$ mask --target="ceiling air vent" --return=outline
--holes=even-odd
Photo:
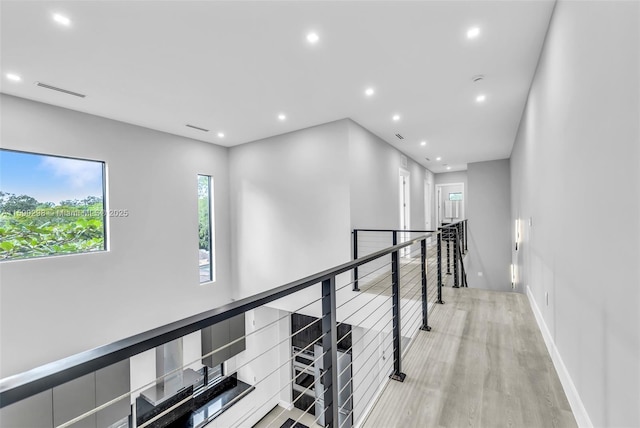
[[[401,134],[397,133],[395,135],[398,139],[403,140],[404,138]]]
[[[36,82],[35,84],[40,87],[53,90],[60,92],[78,97],[84,98],[87,96],[86,95],[71,91],[53,86],[40,82]]]
[[[188,124],[185,125],[185,126],[198,130],[205,132],[209,132],[209,130],[204,128],[199,127],[194,125]]]

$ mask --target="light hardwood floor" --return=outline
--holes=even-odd
[[[403,360],[403,371],[408,375],[404,383],[390,381],[364,424],[366,427],[577,427],[569,405],[526,298],[523,294],[497,292],[468,288],[453,289],[446,286],[443,290],[444,305],[438,305],[430,315],[431,332],[420,332]]]
[[[287,410],[278,405],[273,409],[252,428],[278,428],[290,418],[299,423],[305,425],[310,428],[321,428],[319,424],[315,421],[315,416],[304,412],[300,409],[294,408]]]

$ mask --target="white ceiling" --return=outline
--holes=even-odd
[[[1,1],[1,92],[227,146],[231,146],[347,117],[364,126],[434,172],[443,172],[447,163],[455,170],[465,169],[467,163],[509,157],[553,7],[553,0],[515,1],[335,1],[331,2],[283,1],[66,1]],[[88,95],[83,99],[37,87],[37,81]],[[52,20],[54,13],[64,14],[73,21],[67,28]],[[474,25],[482,30],[478,39],[468,40],[465,32]],[[309,44],[305,36],[313,30],[321,37],[316,45]],[[4,75],[9,72],[22,76],[22,82],[10,82]],[[187,123],[212,130],[206,133],[185,127]],[[479,93],[486,93],[487,101],[479,105],[474,100]],[[375,95],[367,98],[363,93],[367,87],[375,88]],[[481,83],[472,83],[473,75],[486,75]],[[288,119],[282,122],[276,116],[283,111]],[[395,112],[402,116],[399,122],[390,119]],[[396,132],[405,137],[398,141]]]

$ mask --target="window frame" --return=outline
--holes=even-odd
[[[214,255],[215,251],[215,233],[214,228],[215,224],[214,217],[214,180],[212,175],[199,173],[197,176],[199,185],[200,178],[203,177],[207,179],[208,216],[209,238],[209,278],[203,281],[199,279],[199,285],[203,285],[216,282],[216,278],[215,259]],[[200,223],[199,201],[198,203],[198,228]],[[200,250],[199,239],[199,230],[198,233],[198,254]]]
[[[19,153],[19,154],[39,156],[97,163],[101,165],[102,210],[102,224],[103,244],[101,249],[72,252],[57,253],[17,258],[0,259],[0,263],[11,262],[21,262],[46,258],[59,257],[74,256],[108,252],[110,247],[109,231],[108,222],[109,224],[108,205],[108,197],[107,193],[108,187],[107,181],[108,177],[107,172],[107,162],[103,160],[76,157],[65,155],[60,155],[42,152],[37,152],[7,148],[0,148],[0,153],[5,152]]]

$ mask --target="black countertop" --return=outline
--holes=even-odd
[[[248,394],[256,388],[237,379],[237,385],[223,392],[196,409],[192,412],[181,417],[169,425],[170,428],[198,428],[203,426],[217,417],[233,405],[237,401]]]

